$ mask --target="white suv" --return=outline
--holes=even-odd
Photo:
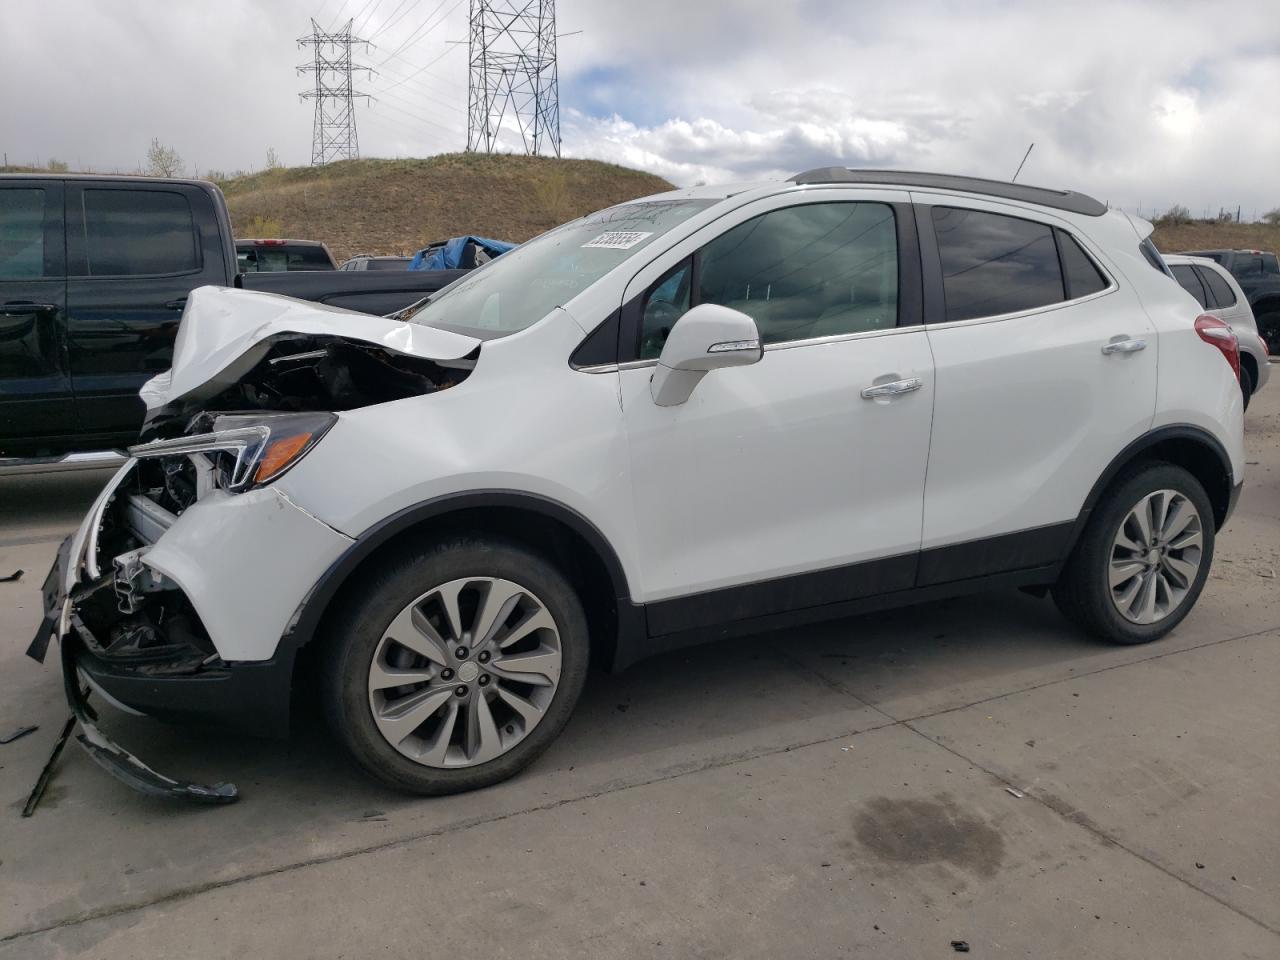
[[[680,646],[996,586],[1049,590],[1065,614],[1094,636],[1127,644],[1155,640],[1190,610],[1208,577],[1214,542],[1242,484],[1242,407],[1237,340],[1223,321],[1199,313],[1146,238],[1151,227],[1079,194],[941,175],[825,168],[766,185],[693,188],[629,202],[574,221],[525,244],[395,318],[370,317],[250,292],[203,288],[191,294],[170,372],[147,384],[148,435],[65,546],[47,585],[47,621],[29,652],[41,659],[49,636],[61,637],[67,688],[97,758],[143,789],[225,801],[235,789],[184,784],[151,773],[92,728],[77,678],[122,706],[159,716],[218,715],[259,731],[284,727],[299,651],[317,665],[327,714],[339,739],[371,774],[401,789],[440,794],[494,783],[525,767],[565,726],[592,662],[611,670]]]

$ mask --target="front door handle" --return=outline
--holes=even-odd
[[[923,382],[920,378],[908,378],[863,388],[860,395],[865,399],[876,399],[889,398],[912,392],[921,389]]]
[[[1113,340],[1102,346],[1101,351],[1104,355],[1120,353],[1125,354],[1138,352],[1146,348],[1146,341],[1142,339],[1121,338]]]
[[[181,297],[165,302],[164,307],[170,310],[183,310],[187,302],[187,297]]]
[[[48,303],[18,302],[11,302],[0,305],[0,313],[11,315],[29,315],[56,311],[58,309],[56,305]]]

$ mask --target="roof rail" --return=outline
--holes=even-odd
[[[833,167],[811,169],[788,178],[797,184],[864,183],[951,190],[1023,201],[1087,216],[1101,216],[1109,209],[1096,199],[1074,191],[1056,190],[982,178],[923,172]]]

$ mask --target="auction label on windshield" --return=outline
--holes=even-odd
[[[592,240],[583,244],[581,248],[628,249],[633,247],[652,235],[652,232],[625,231],[611,231],[603,233]]]

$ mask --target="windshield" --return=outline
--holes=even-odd
[[[407,319],[412,322],[458,332],[489,340],[525,329],[567,302],[656,238],[717,201],[684,199],[629,203],[609,208],[563,225],[511,250],[441,291]]]

